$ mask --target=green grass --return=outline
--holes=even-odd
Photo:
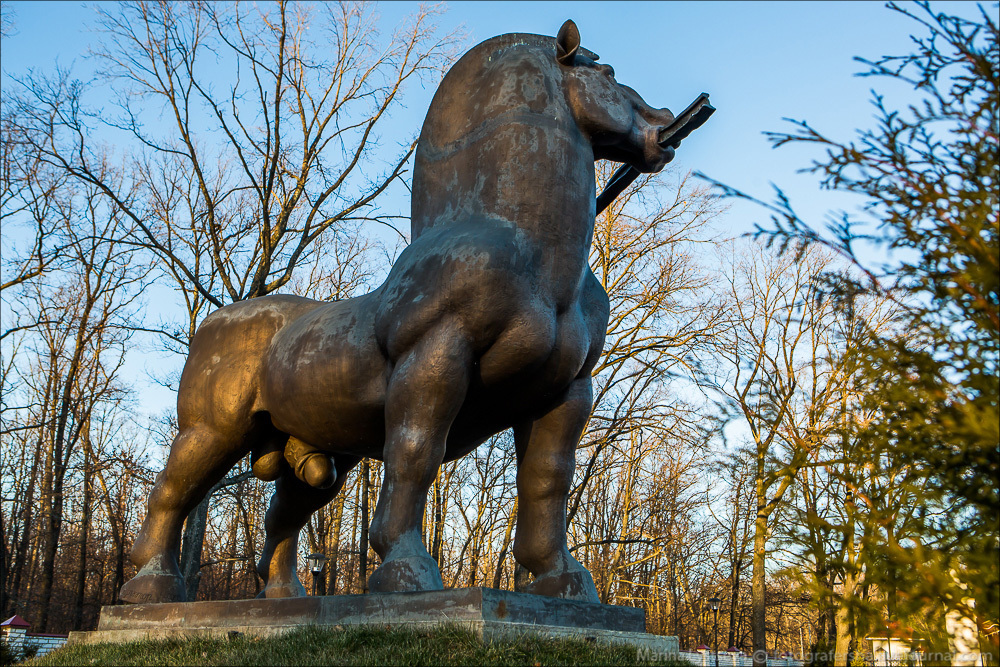
[[[26,666],[89,665],[430,665],[606,665],[620,667],[635,665],[687,665],[679,662],[648,662],[640,658],[636,649],[580,640],[544,639],[530,636],[512,640],[482,641],[465,629],[448,627],[427,631],[367,628],[348,628],[340,630],[314,627],[304,627],[281,636],[261,638],[243,635],[230,639],[193,638],[181,640],[173,639],[116,644],[97,644],[68,646],[36,659],[21,663]]]

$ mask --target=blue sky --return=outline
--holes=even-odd
[[[891,80],[855,77],[863,67],[853,56],[871,58],[908,53],[912,46],[908,35],[920,26],[877,2],[450,2],[438,22],[443,32],[463,26],[468,36],[465,48],[504,32],[528,32],[554,35],[564,20],[571,17],[580,28],[583,44],[615,67],[617,80],[635,88],[650,104],[680,111],[702,91],[709,92],[718,111],[706,125],[683,143],[675,163],[681,170],[695,170],[764,199],[771,199],[771,182],[782,186],[804,218],[817,222],[832,208],[853,208],[859,202],[842,194],[821,192],[815,175],[796,173],[821,154],[806,145],[772,150],[762,133],[790,128],[781,118],[804,119],[829,136],[846,140],[873,122],[870,89],[876,86],[893,106],[915,100],[912,91]],[[44,71],[74,63],[81,76],[89,69],[84,53],[101,36],[94,32],[93,2],[4,2],[4,11],[14,10],[14,34],[2,41],[3,80],[33,68]],[[405,135],[416,136],[434,88],[410,87],[404,100],[406,108],[393,117]],[[749,230],[767,215],[751,205],[733,205],[719,222],[719,232],[735,234]],[[419,6],[413,2],[392,2],[378,6],[385,33]],[[975,2],[938,2],[933,8],[968,15],[976,13]]]
[[[683,143],[675,164],[683,170],[696,170],[755,195],[770,199],[770,182],[787,190],[797,208],[815,221],[832,208],[853,206],[853,200],[818,190],[816,176],[795,173],[820,153],[806,146],[771,149],[762,132],[789,128],[782,118],[804,119],[830,136],[846,139],[872,122],[869,88],[876,86],[891,100],[902,103],[913,99],[911,91],[889,80],[856,77],[862,66],[853,56],[871,57],[908,52],[915,23],[877,2],[448,2],[439,23],[443,32],[462,25],[468,36],[467,47],[505,31],[555,34],[563,21],[571,17],[580,28],[583,44],[615,67],[617,80],[635,88],[650,104],[680,111],[702,91],[709,92],[718,111],[708,124]],[[2,66],[5,74],[21,74],[28,68],[49,69],[57,62],[86,72],[86,48],[96,40],[93,3],[37,1],[4,2],[14,12],[16,34],[2,41]],[[433,90],[410,87],[404,100],[408,109],[395,115],[395,122],[417,134]],[[382,27],[386,32],[420,6],[416,2],[381,3]],[[731,210],[724,225],[736,232],[749,230],[762,212],[739,205]],[[973,2],[938,2],[933,7],[963,14],[976,13]]]

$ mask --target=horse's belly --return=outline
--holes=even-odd
[[[371,320],[362,297],[329,305],[291,325],[276,336],[270,348],[263,394],[263,407],[269,412],[274,427],[312,445],[328,451],[371,455],[373,449],[381,450],[384,434],[384,407],[388,365],[375,340]]]

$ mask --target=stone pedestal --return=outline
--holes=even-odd
[[[234,632],[264,636],[283,633],[305,625],[323,626],[332,628],[365,625],[423,629],[445,624],[465,627],[483,639],[512,638],[526,634],[629,644],[643,651],[664,655],[676,655],[677,638],[646,634],[644,611],[635,608],[588,603],[486,588],[464,588],[425,592],[199,602],[103,606],[97,631],[71,633],[69,643],[121,642],[187,636],[226,636]]]

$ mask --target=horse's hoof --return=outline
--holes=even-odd
[[[119,601],[128,604],[144,604],[182,602],[186,601],[186,594],[183,576],[178,575],[158,573],[143,574],[141,570],[135,577],[124,584],[119,593]]]
[[[409,556],[388,560],[382,563],[369,578],[368,587],[370,592],[404,592],[438,590],[443,589],[443,582],[436,562],[428,556]]]
[[[526,588],[527,593],[594,603],[601,603],[592,576],[588,570],[574,560],[575,566],[572,565],[563,571],[543,575],[536,578]]]
[[[307,594],[305,589],[300,582],[296,581],[292,583],[266,585],[262,591],[256,597],[259,599],[295,598],[300,597],[305,597]]]

